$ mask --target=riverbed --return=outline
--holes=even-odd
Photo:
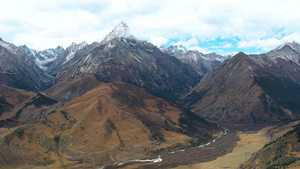
[[[191,165],[187,165],[176,167],[176,169],[218,169],[229,168],[234,169],[238,168],[244,162],[251,158],[253,154],[261,149],[267,143],[281,136],[290,130],[292,130],[294,125],[298,124],[300,122],[298,121],[290,123],[264,127],[263,129],[256,131],[244,131],[236,132],[240,140],[238,141],[236,145],[231,152],[212,161],[208,162]]]

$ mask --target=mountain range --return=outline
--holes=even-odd
[[[163,52],[148,42],[139,40],[130,34],[128,26],[121,21],[106,37],[103,41],[90,44],[83,43],[79,44],[72,43],[70,47],[63,49],[59,47],[40,52],[29,48],[25,45],[18,47],[1,40],[1,64],[2,75],[11,81],[1,79],[0,96],[0,123],[1,165],[14,168],[21,165],[26,167],[43,166],[57,167],[94,166],[112,165],[133,159],[149,158],[166,151],[174,151],[184,147],[203,144],[222,132],[223,129],[211,123],[189,111],[165,100],[175,100],[196,85],[203,78],[195,70],[175,57]],[[34,80],[23,80],[27,76]],[[19,69],[24,67],[24,71]]]
[[[131,34],[129,27],[126,23],[120,22],[101,42],[72,44],[65,49],[60,46],[54,49],[47,49],[42,51],[34,50],[25,45],[19,46],[0,40],[0,164],[8,168],[45,166],[53,168],[100,167],[105,166],[116,167],[121,164],[138,159],[152,159],[163,153],[177,152],[183,148],[202,145],[219,137],[228,131],[219,126],[232,126],[250,124],[261,124],[296,120],[300,118],[300,46],[297,42],[286,43],[267,53],[256,55],[249,55],[241,52],[233,56],[222,56],[215,53],[205,54],[198,51],[187,50],[183,45],[175,45],[158,48],[149,42],[140,40]]]
[[[215,69],[207,74],[196,87],[179,99],[178,102],[203,117],[206,117],[214,121],[222,122],[247,123],[276,122],[284,120],[298,119],[300,111],[299,98],[300,100],[300,78],[299,55],[296,50],[300,45],[294,42],[288,43],[266,54],[256,55],[247,55],[243,53],[236,54],[233,58],[222,63]],[[292,57],[294,61],[290,60]]]
[[[159,48],[161,51],[174,56],[176,57],[184,63],[185,63],[191,66],[199,75],[204,76],[205,74],[209,72],[225,60],[230,59],[231,56],[222,56],[215,53],[204,54],[198,51],[194,50],[188,50],[182,45],[172,45],[166,48],[162,46]]]
[[[134,36],[129,35],[129,27],[121,21],[105,38],[101,43],[95,43],[86,46],[82,49],[76,52],[73,58],[73,61],[65,64],[58,72],[56,76],[54,86],[49,90],[52,92],[46,92],[50,95],[58,88],[60,89],[75,78],[84,75],[92,75],[100,82],[111,83],[109,82],[121,81],[138,86],[144,89],[154,95],[169,100],[176,100],[181,95],[193,87],[203,78],[193,69],[173,56],[171,56],[162,52],[149,42],[137,40]],[[76,91],[66,91],[66,95],[63,97],[52,96],[58,99],[72,99],[71,95],[76,95]],[[120,34],[120,30],[124,32]]]

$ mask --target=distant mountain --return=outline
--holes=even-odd
[[[60,54],[64,52],[64,51],[63,47],[59,46],[56,48],[55,49],[51,48],[41,51],[39,51],[32,49],[29,48],[25,45],[21,46],[20,45],[19,49],[29,56],[36,64],[37,65],[43,70],[47,70],[55,59],[57,59]]]
[[[160,47],[160,51],[167,53],[176,57],[183,62],[186,63],[192,67],[202,76],[203,76],[207,73],[213,69],[218,65],[225,60],[230,59],[230,57],[228,56],[222,56],[215,53],[204,54],[195,50],[188,50],[182,45],[172,45],[167,48],[163,47],[164,46]]]
[[[34,62],[28,55],[22,52],[19,48],[12,44],[1,40],[0,43],[0,84],[4,84],[18,88],[29,90],[43,90],[48,88],[52,85],[53,77],[45,74]]]
[[[56,75],[60,68],[68,62],[72,60],[72,59],[76,53],[78,51],[82,49],[88,45],[86,42],[84,42],[77,44],[73,42],[70,46],[66,48],[63,52],[59,54],[56,58],[50,65],[46,70],[46,74],[47,73],[53,76],[57,76]]]
[[[267,53],[267,55],[273,58],[281,58],[286,60],[290,60],[298,64],[300,64],[300,46],[299,44],[295,42],[290,42],[292,43],[286,43]]]
[[[275,122],[299,118],[300,112],[300,65],[286,58],[293,58],[295,50],[290,47],[278,48],[275,56],[273,51],[267,54],[255,55],[247,55],[243,53],[236,54],[233,58],[222,63],[215,69],[206,75],[195,88],[177,101],[199,115],[221,123],[226,123],[230,122],[237,123],[250,123]]]
[[[64,64],[57,74],[53,88],[66,85],[75,78],[82,75],[94,75],[98,81],[107,83],[117,81],[124,82],[138,86],[155,95],[170,100],[174,100],[197,84],[200,80],[201,76],[189,66],[183,63],[175,57],[162,52],[152,44],[147,42],[138,40],[133,36],[128,34],[129,27],[122,22],[109,33],[101,43],[96,43],[87,46],[83,49],[76,52],[71,62]]]
[[[17,168],[20,166],[27,168],[34,166],[57,168],[65,166],[84,167],[98,167],[112,165],[134,159],[139,159],[156,158],[161,152],[177,150],[184,147],[202,144],[210,140],[216,135],[222,132],[216,125],[212,124],[192,113],[181,109],[175,105],[164,100],[156,97],[135,86],[120,82],[113,83],[104,83],[90,91],[65,104],[59,104],[47,105],[42,104],[46,98],[48,104],[50,98],[40,95],[25,98],[32,102],[25,102],[35,115],[35,122],[11,128],[4,128],[0,134],[0,143],[1,147],[0,156],[0,163],[7,168]],[[18,116],[23,118],[30,114],[25,110]],[[40,108],[34,104],[41,105]],[[40,110],[44,110],[39,114]]]
[[[263,168],[261,169],[270,168],[299,168],[300,164],[299,162],[300,160],[300,126],[298,126],[293,130],[289,132],[283,136],[272,142],[264,146],[264,148],[256,153],[254,155],[251,159],[244,163],[239,167],[247,169],[256,168]]]

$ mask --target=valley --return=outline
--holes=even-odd
[[[240,165],[248,160],[259,150],[269,143],[279,138],[285,134],[289,131],[293,130],[294,126],[299,125],[300,121],[291,122],[276,124],[248,125],[244,126],[231,126],[231,130],[225,135],[221,137],[214,142],[204,147],[199,146],[191,148],[186,149],[175,153],[164,153],[160,156],[162,161],[158,163],[150,163],[152,162],[144,163],[136,163],[132,162],[121,166],[117,166],[117,168],[127,169],[134,168],[163,168],[186,169],[195,169],[232,168],[236,169],[240,167]]]
[[[273,141],[277,139],[289,131],[293,129],[293,126],[300,124],[300,120],[295,122],[291,122],[287,124],[267,125],[262,128],[258,128],[255,130],[249,128],[243,131],[237,131],[237,135],[239,138],[239,140],[233,148],[231,152],[223,156],[221,156],[214,160],[207,162],[191,165],[181,166],[175,168],[177,169],[196,169],[201,168],[205,169],[216,168],[232,168],[236,169],[240,168],[240,165],[250,159],[255,153],[273,140]],[[237,130],[241,128],[237,127]]]

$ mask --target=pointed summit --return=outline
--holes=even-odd
[[[131,38],[135,39],[135,38],[130,32],[130,30],[127,24],[122,21],[121,21],[102,41],[101,43],[106,43],[115,38]]]

